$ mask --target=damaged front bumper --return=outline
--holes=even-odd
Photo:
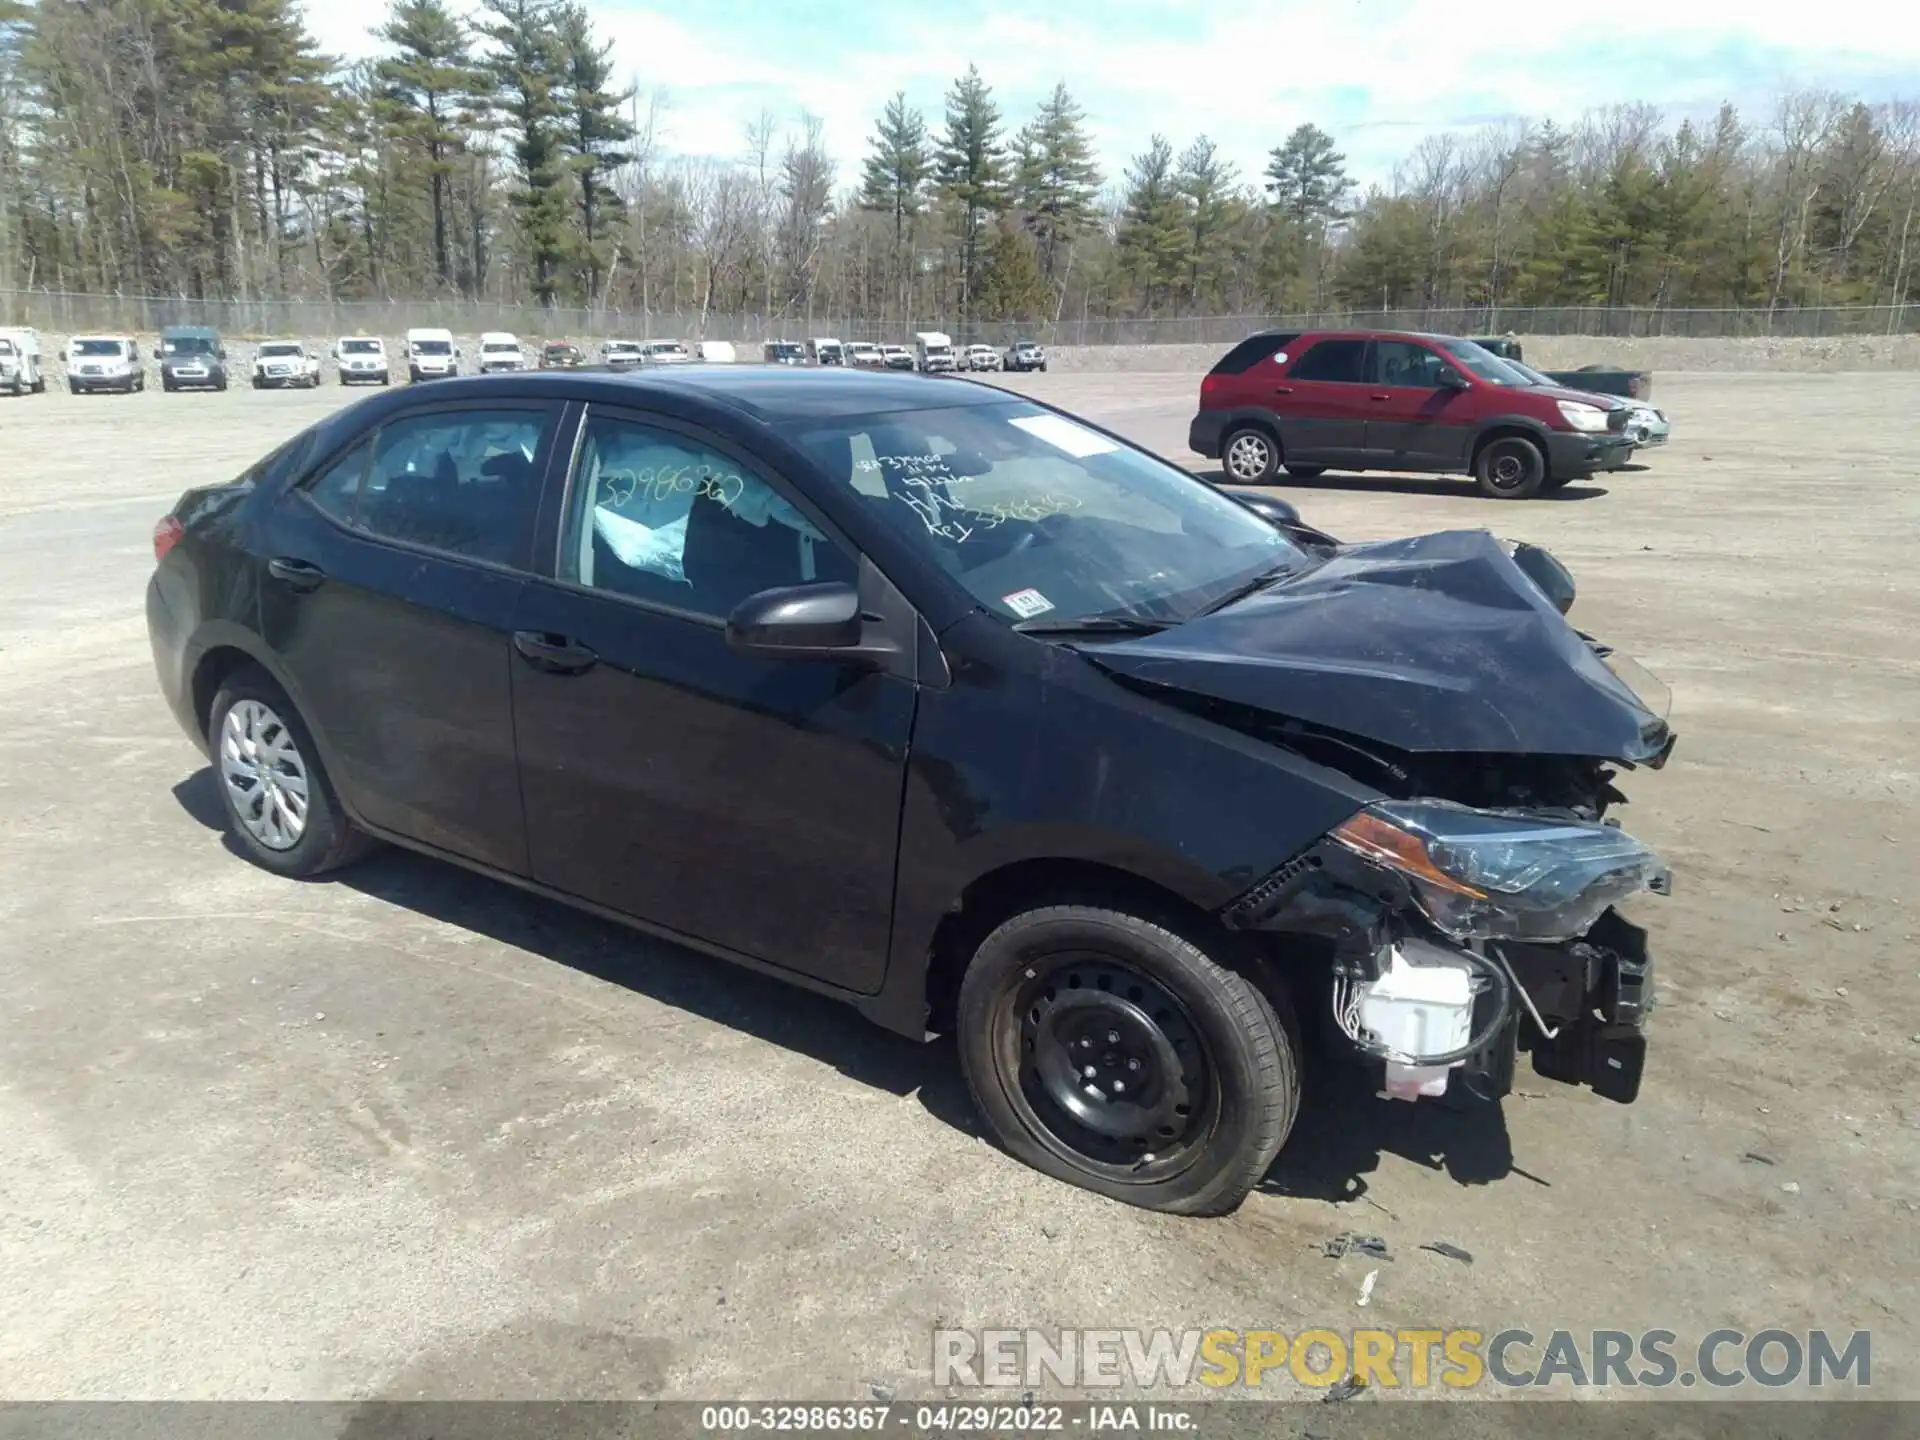
[[[1384,1064],[1383,1093],[1406,1099],[1443,1094],[1452,1075],[1488,1099],[1511,1092],[1519,1054],[1529,1054],[1536,1073],[1625,1104],[1637,1099],[1646,1058],[1645,1025],[1655,997],[1647,933],[1607,904],[1575,939],[1472,938],[1443,933],[1431,922],[1409,879],[1328,837],[1253,885],[1220,913],[1229,928],[1270,934],[1325,963],[1289,968],[1307,989],[1335,1044],[1343,1043]]]

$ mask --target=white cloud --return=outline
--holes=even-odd
[[[1378,179],[1426,133],[1457,128],[1491,112],[1572,119],[1587,108],[1638,101],[1694,112],[1729,98],[1751,102],[1784,87],[1883,90],[1920,70],[1920,9],[1834,0],[1818,12],[1757,0],[1701,0],[1637,9],[1628,17],[1529,0],[1246,0],[1212,8],[1161,0],[964,0],[912,8],[875,5],[872,0],[809,0],[810,29],[795,29],[795,13],[764,0],[771,36],[739,23],[756,8],[743,0],[695,8],[659,0],[586,0],[601,35],[613,42],[618,72],[668,96],[663,142],[684,154],[738,156],[745,126],[763,107],[788,127],[806,110],[821,117],[844,184],[851,183],[880,107],[901,89],[938,125],[941,94],[970,59],[981,67],[1013,129],[1057,80],[1064,80],[1091,114],[1111,176],[1159,130],[1179,145],[1207,132],[1250,178],[1292,127],[1310,119],[1333,132],[1366,178]],[[386,13],[383,0],[331,0],[308,11],[324,49],[356,56],[373,50],[368,32]]]

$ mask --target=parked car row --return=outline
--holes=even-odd
[[[804,342],[781,340],[764,342],[763,357],[768,364],[809,365],[943,373],[959,371],[1007,371],[1046,370],[1045,350],[1032,341],[1018,341],[1003,353],[982,342],[956,348],[950,336],[940,331],[916,332],[913,347],[867,341],[843,342],[833,337],[817,337]]]
[[[1640,399],[1601,393],[1569,383],[1590,372],[1549,375],[1495,354],[1482,343],[1457,337],[1389,331],[1265,332],[1249,337],[1228,351],[1201,382],[1199,408],[1190,426],[1189,447],[1220,462],[1229,483],[1270,484],[1282,470],[1295,479],[1313,479],[1329,469],[1471,475],[1482,493],[1495,499],[1526,499],[1623,466],[1640,446],[1664,443],[1671,430],[1665,415]]]

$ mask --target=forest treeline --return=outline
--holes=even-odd
[[[977,67],[955,78],[937,114],[886,99],[861,155],[829,154],[817,118],[743,115],[736,159],[672,155],[662,109],[600,35],[580,0],[483,0],[467,20],[438,0],[396,0],[378,32],[382,57],[346,64],[320,52],[293,0],[0,0],[0,288],[246,299],[439,298],[737,315],[1036,320],[1467,306],[1585,305],[1738,308],[1899,303],[1912,299],[1920,190],[1920,107],[1815,91],[1785,94],[1763,112],[1672,123],[1648,105],[1598,111],[1571,125],[1516,123],[1425,138],[1385,185],[1356,188],[1336,137],[1309,123],[1279,137],[1259,174],[1241,173],[1207,136],[1158,136],[1111,174],[1092,150],[1085,112],[1063,83],[1029,114],[1009,114]]]

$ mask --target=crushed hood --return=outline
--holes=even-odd
[[[1459,531],[1343,548],[1333,558],[1222,610],[1153,635],[1078,647],[1090,661],[1118,677],[1242,705],[1406,750],[1568,755],[1629,762],[1658,760],[1671,742],[1667,725],[1605,663],[1486,531]]]

